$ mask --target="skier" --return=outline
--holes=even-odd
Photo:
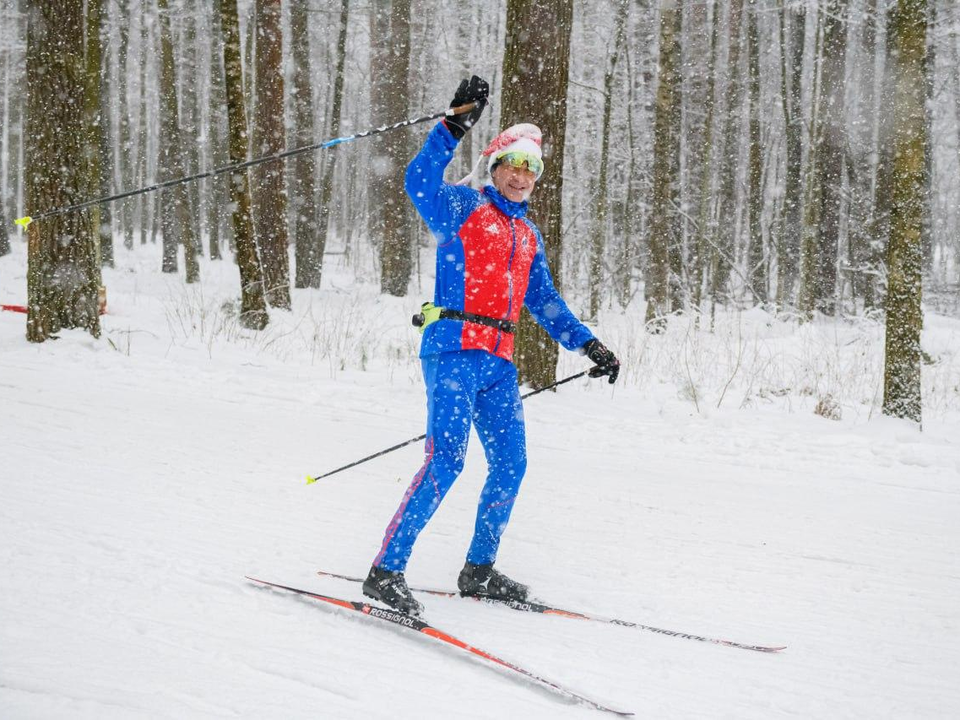
[[[488,463],[488,476],[481,492],[474,534],[458,584],[461,595],[525,601],[529,590],[492,567],[526,467],[525,430],[516,368],[512,362],[515,326],[523,304],[554,339],[569,350],[578,350],[596,364],[590,377],[606,376],[614,384],[619,372],[619,361],[570,311],[553,284],[540,231],[526,216],[529,198],[543,171],[540,130],[533,124],[519,124],[502,131],[484,152],[492,182],[479,191],[463,184],[445,184],[442,176],[459,142],[481,115],[488,99],[489,85],[476,75],[460,83],[450,107],[476,102],[472,110],[444,118],[430,132],[423,147],[407,168],[405,182],[407,193],[437,240],[435,300],[423,306],[420,356],[426,389],[428,413],[424,464],[416,474],[386,530],[382,546],[363,585],[363,593],[409,615],[419,615],[423,610],[406,583],[404,571],[415,541],[462,470],[471,424],[477,429]]]

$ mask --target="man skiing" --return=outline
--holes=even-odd
[[[446,117],[432,129],[421,150],[407,168],[405,184],[408,195],[437,240],[435,300],[423,306],[420,358],[426,387],[428,414],[424,464],[416,474],[391,522],[363,587],[364,594],[405,613],[420,615],[422,607],[409,590],[403,573],[415,541],[462,470],[471,426],[476,427],[488,461],[488,476],[481,492],[474,534],[458,584],[461,595],[525,601],[529,590],[492,567],[526,467],[525,430],[516,368],[512,362],[515,326],[523,304],[552,338],[569,350],[578,350],[596,364],[589,375],[617,380],[620,362],[570,311],[553,285],[539,229],[526,217],[527,201],[543,171],[540,130],[532,124],[516,125],[502,132],[484,152],[492,182],[479,191],[463,184],[447,185],[442,177],[460,140],[482,114],[489,92],[488,84],[476,75],[459,85],[450,107],[476,103],[469,111]]]

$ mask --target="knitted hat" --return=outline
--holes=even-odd
[[[511,152],[521,152],[528,153],[542,161],[542,132],[536,125],[528,123],[521,123],[510,127],[500,133],[483,151],[474,170],[457,184],[462,185],[468,184],[477,171],[484,157],[488,157],[488,172],[492,172],[494,166],[499,158]],[[542,173],[542,167],[541,172],[536,175],[537,180]]]

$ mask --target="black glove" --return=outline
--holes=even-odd
[[[619,373],[620,367],[620,363],[614,354],[597,339],[593,338],[582,346],[581,352],[597,365],[589,371],[589,377],[594,378],[605,376],[609,376],[609,384],[615,383]]]
[[[451,103],[450,108],[458,107],[471,102],[476,102],[476,107],[466,112],[446,117],[445,122],[449,130],[456,140],[461,140],[465,134],[475,123],[480,117],[487,102],[489,94],[489,84],[479,76],[473,75],[470,80],[464,79],[461,82]]]

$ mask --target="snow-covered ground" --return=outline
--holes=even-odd
[[[0,718],[256,717],[261,718],[564,718],[601,716],[426,639],[325,605],[253,586],[246,574],[334,595],[359,599],[357,586],[315,576],[316,568],[363,575],[379,546],[383,530],[422,459],[416,444],[310,486],[304,480],[421,433],[425,415],[411,316],[421,298],[389,299],[354,281],[348,267],[330,268],[322,292],[296,291],[293,313],[272,312],[272,325],[259,335],[238,329],[231,315],[239,277],[232,262],[203,263],[203,284],[192,288],[160,273],[157,248],[138,248],[105,273],[109,310],[99,342],[75,330],[40,346],[26,343],[23,314],[0,314]],[[880,416],[883,327],[871,321],[821,321],[802,328],[756,311],[718,315],[713,332],[676,319],[665,336],[649,337],[638,327],[643,308],[607,313],[597,332],[626,362],[621,383],[579,380],[527,401],[529,469],[498,564],[552,604],[683,631],[789,647],[780,655],[765,655],[619,627],[522,613],[451,599],[423,598],[432,624],[590,697],[650,718],[957,718],[960,703],[960,320],[928,315],[923,345],[933,364],[924,366],[924,430]],[[463,474],[418,543],[407,576],[418,585],[453,586],[468,543],[485,462],[475,438]],[[0,259],[0,303],[25,302],[25,248],[16,241],[14,254]],[[581,357],[563,354],[561,375],[584,368]],[[839,421],[813,413],[818,404]]]

